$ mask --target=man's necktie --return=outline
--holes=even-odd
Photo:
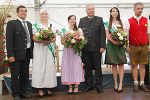
[[[30,35],[27,27],[25,23],[27,22],[25,21],[23,21],[23,26],[25,30],[27,37],[27,45],[30,41]]]

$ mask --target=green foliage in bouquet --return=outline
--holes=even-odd
[[[40,40],[51,40],[55,37],[55,33],[50,29],[52,28],[44,28],[46,29],[41,29],[38,34],[36,34],[37,39]]]
[[[83,39],[85,40],[80,40],[80,42],[75,43],[73,47],[76,52],[79,53],[80,53],[82,49],[87,43],[87,39]]]
[[[120,46],[122,46],[126,48],[128,44],[127,33],[128,32],[126,32],[122,29],[121,28],[120,24],[119,26],[113,25],[111,29],[110,30],[113,41],[114,40],[118,42]],[[105,25],[108,29],[109,27],[109,26],[108,22],[105,22]]]
[[[3,65],[5,67],[10,67],[10,63],[7,59],[3,59],[3,62],[2,60],[1,65]]]
[[[113,32],[112,33],[112,38],[117,41],[118,41],[119,45],[122,46],[127,47],[128,44],[127,33],[120,28],[115,28],[117,29]]]
[[[72,31],[70,32],[69,32],[62,37],[62,42],[65,47],[69,48],[70,47],[74,49],[75,51],[76,52],[80,54],[80,53],[82,49],[87,43],[87,37],[86,39],[84,35],[83,37],[83,32],[82,34],[78,31]]]

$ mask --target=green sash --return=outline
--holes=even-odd
[[[47,44],[47,46],[51,52],[53,57],[55,63],[55,57],[54,50],[51,44]],[[41,28],[40,27],[36,22],[35,24],[33,24],[37,31],[38,32],[40,32]]]
[[[112,25],[112,29],[111,27],[110,31],[112,33],[116,32],[116,30]],[[109,24],[110,23],[106,22],[104,23],[105,27],[109,28]]]

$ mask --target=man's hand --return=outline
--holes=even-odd
[[[14,62],[15,60],[15,58],[13,57],[9,57],[8,60],[10,62]]]
[[[105,50],[105,48],[100,48],[100,53],[103,53]]]
[[[128,45],[127,47],[127,52],[130,53],[131,53],[130,47]]]
[[[148,52],[150,52],[150,46],[148,46]]]

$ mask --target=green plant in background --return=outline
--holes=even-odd
[[[0,74],[4,73],[5,71],[5,67],[8,66],[9,63],[7,59],[6,59],[5,44],[5,36],[4,32],[5,34],[4,30],[5,22],[7,17],[10,17],[10,12],[11,8],[10,4],[11,0],[9,0],[9,1],[8,5],[0,6]]]

